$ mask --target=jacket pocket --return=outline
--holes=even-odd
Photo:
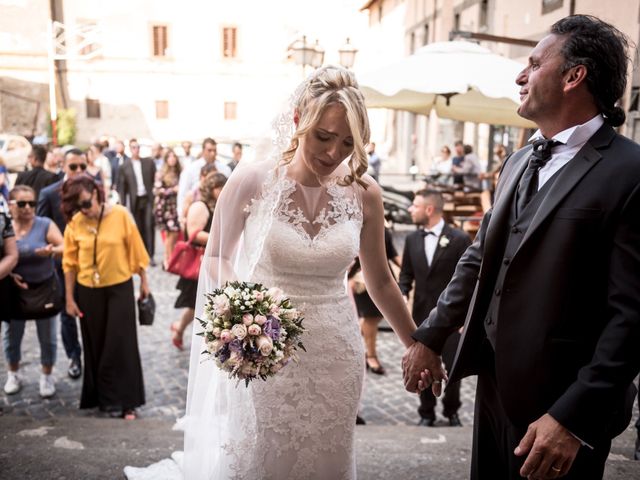
[[[601,217],[603,213],[603,211],[599,209],[583,208],[559,208],[554,217],[558,219],[579,220],[597,219]]]

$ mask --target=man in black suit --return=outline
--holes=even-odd
[[[105,155],[109,160],[111,167],[112,190],[117,190],[118,186],[119,176],[119,171],[122,166],[129,158],[125,153],[125,146],[122,141],[118,140],[115,144],[115,150],[111,151],[110,149]],[[121,200],[122,204],[125,202]]]
[[[399,280],[399,286],[404,296],[408,298],[415,280],[415,289],[412,312],[413,319],[419,326],[436,305],[438,298],[451,279],[458,261],[471,243],[469,236],[464,232],[447,225],[442,217],[444,202],[442,193],[431,190],[423,190],[416,193],[413,203],[409,209],[413,222],[422,228],[406,237]],[[457,413],[461,405],[460,396],[460,381],[448,385],[443,398],[443,415],[447,417],[450,426],[462,426]],[[431,390],[425,389],[420,392],[420,406],[418,410],[420,417],[419,426],[434,426],[436,418],[435,412],[436,398]],[[443,350],[443,355],[447,368],[451,368],[460,336],[456,329],[446,341]]]
[[[15,185],[27,185],[34,189],[37,199],[42,188],[43,188],[57,181],[58,177],[56,174],[48,171],[43,167],[47,156],[47,149],[44,147],[36,144],[29,155],[29,161],[32,169],[19,173],[15,182]]]
[[[68,179],[85,172],[87,167],[86,155],[80,149],[72,149],[65,152],[63,163],[63,178],[56,182],[42,189],[39,196],[36,213],[39,216],[51,218],[63,234],[66,227],[66,222],[61,210],[61,191],[63,183]],[[67,373],[73,379],[79,378],[81,374],[81,347],[79,342],[77,326],[75,318],[67,314],[64,308],[61,313],[61,335],[66,354],[70,361]],[[65,282],[60,261],[56,261],[56,267],[63,290],[62,294],[64,299]]]
[[[153,219],[153,206],[154,200],[153,191],[156,169],[153,159],[147,158],[140,158],[139,152],[140,148],[137,140],[131,139],[129,145],[132,157],[124,162],[118,173],[118,193],[122,204],[128,206],[133,215],[134,219],[143,239],[146,249],[151,259],[151,264],[153,265],[154,226]]]
[[[559,20],[531,52],[528,65],[515,80],[521,88],[520,115],[536,122],[540,130],[533,135],[534,144],[517,151],[505,161],[496,190],[494,207],[484,217],[478,235],[461,259],[452,280],[428,318],[413,335],[417,342],[408,349],[403,360],[405,385],[411,391],[431,386],[437,395],[446,377],[439,354],[449,333],[464,324],[464,330],[449,381],[478,374],[471,478],[553,478],[588,479],[601,478],[612,439],[628,426],[636,389],[632,382],[640,369],[640,274],[640,146],[613,130],[625,121],[624,111],[616,105],[626,89],[628,40],[620,31],[593,16],[575,15]]]

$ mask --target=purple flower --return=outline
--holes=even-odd
[[[217,353],[216,355],[220,361],[221,362],[223,363],[227,361],[230,357],[230,353],[229,344],[225,344]]]
[[[243,345],[241,340],[237,339],[234,340],[228,344],[231,352],[235,352],[241,354],[243,353]]]
[[[278,319],[272,316],[268,316],[267,320],[263,327],[263,333],[268,336],[273,340],[278,340],[280,337],[280,333],[281,327],[280,323]]]

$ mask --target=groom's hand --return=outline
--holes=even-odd
[[[434,395],[439,396],[442,390],[442,381],[447,381],[446,372],[443,367],[441,357],[420,342],[416,342],[407,349],[402,360],[404,385],[407,390],[414,393],[432,386]]]
[[[514,453],[518,456],[528,455],[520,471],[520,475],[526,478],[545,479],[554,479],[566,475],[570,469],[581,445],[580,441],[550,415],[546,413],[536,421],[529,425],[527,432],[520,442]]]

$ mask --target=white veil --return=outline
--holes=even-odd
[[[277,116],[273,123],[274,134],[272,151],[265,160],[251,162],[241,161],[224,187],[216,206],[209,238],[201,265],[197,291],[195,317],[201,318],[205,301],[205,294],[232,280],[249,281],[261,255],[266,235],[270,228],[282,188],[283,167],[278,166],[282,153],[289,147],[294,131],[293,111],[296,100],[304,86],[304,81],[290,98],[282,113]],[[233,477],[232,452],[224,451],[235,442],[246,442],[248,433],[255,431],[255,414],[252,404],[252,388],[245,388],[244,384],[239,385],[216,367],[215,362],[204,357],[203,337],[197,334],[203,330],[198,321],[194,319],[190,358],[186,412],[183,422],[185,433],[183,470],[185,479],[220,479]],[[251,222],[244,222],[251,210]],[[241,448],[246,449],[251,446],[243,444]]]

